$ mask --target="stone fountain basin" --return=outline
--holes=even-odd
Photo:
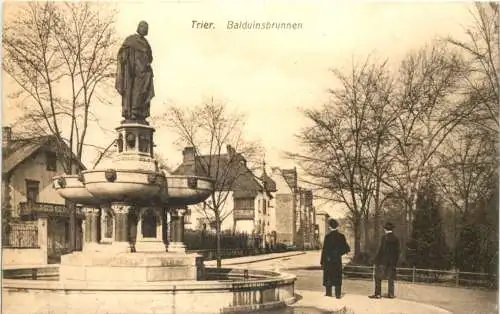
[[[140,170],[121,170],[109,169],[107,170],[88,170],[82,172],[86,189],[92,195],[97,198],[105,200],[109,202],[129,200],[131,201],[142,200],[147,200],[159,196],[165,183],[165,178],[163,174],[159,172]]]
[[[295,301],[295,293],[294,284],[296,277],[290,274],[255,270],[205,268],[208,277],[223,277],[218,280],[198,280],[134,282],[109,281],[105,282],[75,281],[65,282],[57,279],[59,271],[57,267],[51,267],[50,271],[44,274],[54,273],[51,280],[30,280],[21,278],[32,278],[34,273],[40,273],[40,269],[26,269],[23,276],[21,270],[4,271],[2,304],[7,313],[27,313],[25,304],[29,304],[31,313],[114,313],[118,310],[123,313],[190,313],[194,314],[219,313],[237,313],[260,312],[275,308],[281,308]]]
[[[75,175],[65,175],[55,176],[53,179],[53,186],[60,196],[64,198],[74,202],[78,204],[87,205],[96,205],[100,203],[100,200],[89,193],[89,192],[83,183],[83,176],[77,174]]]
[[[200,203],[206,199],[214,189],[214,183],[212,179],[206,177],[194,176],[167,176],[166,179],[166,195],[168,204],[189,205]]]

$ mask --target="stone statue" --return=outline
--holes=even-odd
[[[150,100],[154,97],[153,72],[151,67],[152,59],[152,51],[150,46],[145,37],[148,33],[148,25],[146,21],[142,21],[138,24],[137,33],[129,36],[125,40],[119,50],[117,58],[118,63],[115,87],[118,92],[122,97],[122,116],[127,121],[139,122],[146,123],[145,119],[150,116]]]

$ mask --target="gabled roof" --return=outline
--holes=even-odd
[[[264,185],[267,191],[271,192],[275,192],[277,191],[276,182],[268,176],[264,168],[263,172],[260,178]]]
[[[192,175],[210,177],[216,181],[215,189],[218,191],[233,191],[236,198],[255,197],[258,193],[264,189],[252,172],[247,166],[243,158],[236,158],[242,155],[230,158],[228,154],[221,154],[209,156],[211,155],[196,156],[193,163],[188,163],[184,162],[171,174],[178,175]]]
[[[293,169],[281,169],[281,171],[282,175],[289,186],[292,190],[295,190],[297,187],[297,172],[295,168]]]
[[[17,166],[39,150],[44,147],[51,144],[55,140],[55,136],[51,135],[43,136],[30,138],[14,139],[9,140],[8,146],[2,148],[2,173],[9,173]],[[73,155],[74,159],[79,163],[79,166],[83,169],[87,168],[78,160],[74,154]],[[64,143],[65,149],[70,149]]]

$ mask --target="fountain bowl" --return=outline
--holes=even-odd
[[[165,184],[165,178],[163,174],[159,172],[142,170],[122,170],[108,169],[106,170],[89,170],[81,172],[84,178],[85,186],[89,193],[98,199],[102,199],[108,202],[128,200],[134,201],[143,200],[148,200],[152,198],[158,197],[161,192],[162,188]]]
[[[87,205],[97,205],[101,203],[101,201],[90,193],[85,186],[83,182],[83,177],[80,173],[75,175],[62,175],[53,177],[53,186],[57,193],[62,197],[78,204]]]
[[[190,205],[200,203],[206,199],[214,189],[214,183],[212,179],[206,177],[196,176],[166,176],[166,188],[167,190],[166,195],[169,204]]]

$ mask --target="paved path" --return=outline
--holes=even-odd
[[[371,300],[366,297],[373,293],[373,283],[368,280],[359,280],[345,279],[343,283],[343,290],[345,294],[343,302],[349,300],[361,306],[369,306],[374,302],[379,306],[389,305],[397,301],[411,301],[435,306],[449,311],[456,314],[483,314],[498,313],[497,298],[498,292],[479,289],[472,289],[421,284],[415,284],[404,282],[397,282],[396,287],[397,299],[391,300],[386,299],[378,300]],[[309,270],[305,268],[318,266],[320,254],[318,251],[309,251],[304,254],[292,256],[282,256],[276,255],[276,258],[259,261],[257,256],[253,257],[246,257],[249,263],[236,265],[233,267],[254,269],[275,270],[291,273],[297,276],[296,289],[298,293],[304,292],[302,300],[297,302],[297,306],[306,306],[310,303],[315,304],[321,304],[325,302],[323,298],[322,274],[321,270]],[[410,306],[399,312],[383,312],[386,313],[416,313],[411,311],[416,307]],[[225,260],[222,265],[229,265],[232,260]],[[386,289],[385,281],[382,289]],[[363,309],[357,309],[361,314]],[[333,302],[338,301],[334,298]]]
[[[372,300],[366,297],[373,293],[373,283],[368,280],[356,280],[346,279],[343,283],[343,291],[344,295],[342,299],[329,298],[324,296],[322,284],[322,271],[314,268],[319,265],[320,252],[316,251],[306,252],[289,252],[250,256],[223,260],[222,265],[226,267],[272,270],[291,273],[297,276],[296,291],[300,299],[288,309],[272,312],[266,312],[266,314],[297,314],[332,313],[345,307],[348,311],[343,313],[348,314],[381,313],[397,314],[444,313],[467,314],[483,314],[498,313],[497,298],[497,292],[478,289],[470,289],[398,282],[396,286],[397,299],[391,299]],[[207,261],[204,265],[211,267],[217,266],[215,261]]]
[[[435,306],[418,302],[399,299],[385,299],[375,300],[369,299],[364,295],[350,294],[346,294],[340,299],[323,296],[319,291],[299,291],[296,293],[301,297],[299,301],[292,305],[292,308],[299,309],[317,309],[325,311],[340,311],[344,308],[347,313],[360,314],[415,314],[451,314],[451,312]]]

